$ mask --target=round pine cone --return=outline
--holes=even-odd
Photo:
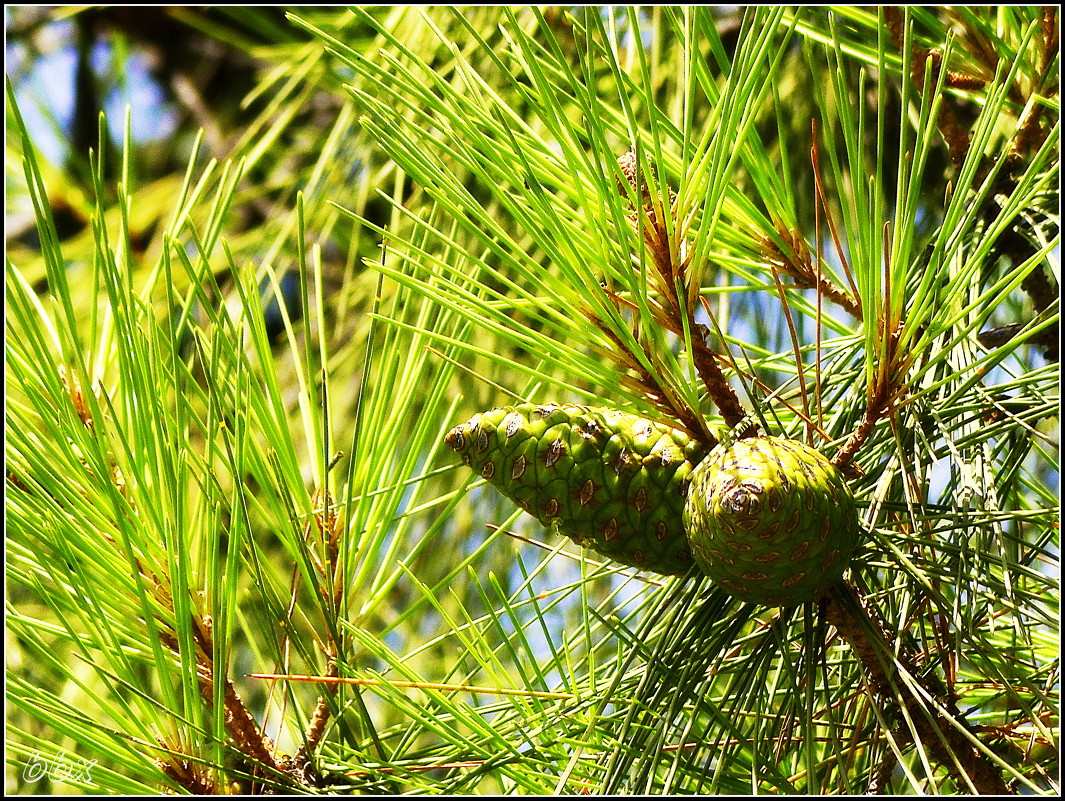
[[[682,518],[694,559],[713,581],[739,599],[774,606],[789,606],[820,597],[828,587],[840,579],[858,543],[860,531],[854,497],[839,470],[820,453],[796,441],[775,437],[754,437],[717,447],[693,471]]]

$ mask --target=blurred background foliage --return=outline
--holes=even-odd
[[[7,7],[7,159],[8,792],[308,791],[415,792],[890,792],[1057,791],[1057,558],[1058,14],[1038,7],[867,9],[376,7],[359,10],[165,6],[148,8]],[[772,429],[838,452],[886,385],[894,402],[856,456],[868,538],[854,580],[891,639],[883,654],[944,693],[913,708],[903,687],[876,687],[850,640],[834,635],[817,605],[787,611],[743,608],[695,576],[673,580],[595,565],[455,464],[440,440],[453,424],[516,399],[590,402],[670,418],[650,386],[664,387],[720,437],[729,429],[692,356],[704,329],[745,409]],[[617,159],[638,143],[642,178],[675,194],[674,238],[691,256],[692,326],[667,329]],[[982,743],[949,758],[909,716],[920,711]],[[861,310],[852,314],[798,266],[820,254],[824,271]],[[361,686],[248,678],[251,672],[354,678]]]

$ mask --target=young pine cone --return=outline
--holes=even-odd
[[[637,416],[613,410],[575,405],[521,405],[487,411],[452,429],[444,439],[468,465],[541,523],[610,559],[637,568],[672,575],[685,573],[693,562],[682,520],[689,475],[705,454],[701,447],[683,432]]]
[[[755,437],[719,446],[692,472],[683,518],[695,561],[710,578],[737,598],[773,606],[788,606],[817,598],[841,577],[861,537],[854,497],[837,468],[818,452],[794,440],[772,437]]]

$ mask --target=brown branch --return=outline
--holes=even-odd
[[[275,757],[274,743],[261,730],[233,686],[232,680],[227,677],[224,684],[224,703],[226,727],[242,751],[254,760],[281,774],[287,773]],[[201,687],[213,687],[213,683],[205,678],[201,683]],[[209,697],[205,694],[204,699],[210,701]]]
[[[1054,6],[1045,6],[1040,20],[1043,37],[1043,48],[1040,67],[1041,79],[1036,85],[1038,89],[1049,95],[1057,95],[1059,90],[1059,83],[1056,79],[1059,73],[1054,68],[1060,45],[1060,13],[1058,8]],[[1054,83],[1047,84],[1047,80]]]
[[[729,384],[717,363],[719,357],[707,343],[709,332],[706,327],[695,323],[693,316],[690,316],[691,338],[693,351],[692,355],[695,368],[710,396],[717,406],[728,427],[734,428],[740,425],[746,417],[746,413],[740,404],[735,392]],[[748,436],[754,433],[756,426],[750,425],[738,436]]]
[[[691,335],[693,363],[711,399],[730,428],[740,425],[746,417],[746,413],[718,365],[718,356],[707,344],[705,328],[696,322],[695,316],[698,294],[690,291],[690,255],[681,255],[686,233],[675,228],[670,234],[663,217],[675,211],[675,196],[666,188],[662,188],[659,207],[652,201],[650,189],[640,169],[636,148],[632,149],[618,159],[619,168],[631,188],[637,191],[642,203],[629,217],[629,222],[641,235],[650,258],[658,301],[650,303],[655,323],[683,338],[686,329]],[[714,438],[700,440],[707,445]],[[700,421],[699,428],[705,430],[705,425]],[[619,181],[619,190],[625,189]]]
[[[932,755],[962,788],[971,785],[980,794],[1004,795],[1012,792],[1003,780],[1000,769],[953,724],[959,723],[972,733],[960,715],[949,718],[937,708],[922,701],[905,682],[897,681],[896,665],[901,666],[924,691],[946,709],[952,710],[953,704],[946,696],[946,689],[933,680],[920,678],[913,666],[914,660],[901,649],[896,661],[892,656],[896,648],[875,611],[869,608],[851,585],[841,582],[833,587],[821,600],[822,614],[848,644],[861,664],[871,690],[885,702],[901,701],[918,737]],[[896,740],[910,741],[908,729],[901,725]]]
[[[332,711],[326,696],[320,696],[317,700],[316,707],[304,737],[304,741],[292,758],[293,765],[300,773],[300,778],[304,784],[317,785],[320,779],[312,760],[313,754],[325,733],[332,716]],[[330,678],[337,678],[339,674],[335,660],[330,660],[326,676]],[[327,683],[326,689],[334,698],[339,690],[339,684]]]
[[[883,387],[881,387],[876,399],[873,403],[868,404],[862,420],[841,449],[831,460],[838,469],[846,470],[857,453],[871,435],[875,425],[886,413]]]
[[[634,375],[622,375],[621,382],[637,391],[668,417],[672,424],[684,431],[708,451],[717,446],[717,440],[710,432],[701,416],[680,399],[672,389],[661,384],[653,374],[645,368],[637,357],[619,337],[594,313],[588,311],[588,317],[612,343],[613,350],[607,352],[608,357]],[[617,295],[607,288],[607,295],[617,302]]]
[[[1037,265],[1022,279],[1021,288],[1031,299],[1034,311],[1038,314],[1055,305],[1059,298],[1059,288],[1044,265]],[[1037,253],[1037,248],[1030,239],[1021,233],[1016,222],[1001,232],[996,243],[996,252],[1010,260],[1015,265],[1021,264]],[[1056,362],[1059,358],[1059,326],[1056,322],[1031,337],[1032,342],[1043,349],[1046,360]],[[1007,326],[980,334],[977,340],[989,347],[998,347],[1011,339],[1006,332],[1020,333],[1024,326],[1017,323],[1015,327]],[[992,196],[1010,196],[1016,187],[1016,180],[1004,169]],[[990,198],[982,210],[984,218],[990,225],[999,211]]]
[[[644,370],[635,357],[594,313],[588,312],[588,316],[614,344],[617,352],[608,355],[627,369],[637,373],[639,378],[628,377],[622,381],[635,386],[667,414],[675,414],[684,424],[685,430],[710,450],[717,445],[717,440],[709,432],[700,416],[675,399],[676,405],[664,404],[661,399],[672,395]],[[708,329],[701,324],[690,322],[693,365],[728,425],[734,427],[744,420],[745,413],[717,363],[722,358],[707,343]],[[683,339],[685,331],[681,322],[667,315],[660,304],[652,303],[651,307],[654,323]],[[633,304],[621,298],[611,290],[604,289],[615,303],[635,310]],[[691,421],[698,421],[694,430]]]
[[[314,531],[323,546],[324,555],[318,568],[324,578],[323,585],[332,587],[330,609],[334,615],[340,616],[344,587],[343,574],[340,563],[340,544],[343,530],[341,518],[336,512],[332,497],[327,488],[319,485],[312,496]],[[340,686],[334,683],[326,683],[326,696],[319,696],[303,742],[290,761],[294,770],[298,771],[300,780],[305,784],[316,786],[322,780],[314,765],[312,757],[326,731],[332,716],[332,709],[328,700],[336,697]],[[337,645],[332,635],[332,627],[326,626],[326,641],[323,648],[328,666],[326,675],[332,679],[339,675],[336,660]],[[304,539],[311,540],[312,530],[309,524],[304,531]],[[297,595],[293,589],[293,603]],[[336,457],[329,466],[336,464]]]
[[[214,795],[220,792],[212,777],[212,773],[208,766],[201,761],[189,758],[186,754],[171,746],[163,739],[157,738],[156,742],[166,755],[152,760],[163,774],[192,795]]]
[[[959,166],[963,163],[968,152],[970,143],[968,133],[959,121],[953,106],[944,97],[944,101],[940,106],[936,124],[945,143],[951,160],[954,165]],[[942,54],[920,46],[914,38],[912,42],[911,59],[911,80],[919,93],[923,93],[927,82],[934,85],[937,81],[942,67]],[[905,19],[902,11],[899,7],[887,6],[884,10],[886,24],[895,45],[901,53],[905,43]]]
[[[275,757],[273,743],[264,735],[233,686],[232,682],[227,676],[223,689],[224,725],[235,746],[248,757],[280,775],[286,773]],[[201,697],[208,706],[213,707],[215,703],[215,690],[212,653],[213,649],[209,631],[210,625],[200,620],[194,620],[193,639],[197,652],[196,657],[198,686]],[[177,655],[180,649],[176,638],[171,632],[162,632],[160,639],[164,645]]]
[[[761,254],[771,266],[776,268],[778,272],[797,281],[802,288],[815,289],[824,297],[840,306],[855,318],[861,319],[862,311],[860,302],[849,293],[835,284],[816,269],[800,233],[795,230],[782,230],[778,229],[777,233],[788,243],[792,250],[792,255],[785,254],[775,241],[767,237],[762,238],[759,243]]]
[[[837,468],[847,471],[853,458],[871,435],[877,422],[892,411],[892,399],[896,391],[904,382],[904,373],[902,369],[891,369],[896,363],[895,357],[897,352],[898,331],[887,338],[882,359],[889,366],[887,370],[878,370],[874,375],[869,392],[869,397],[862,420],[841,449],[831,460]]]

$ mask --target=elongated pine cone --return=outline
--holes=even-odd
[[[860,531],[854,497],[842,475],[822,454],[796,441],[774,437],[755,437],[719,446],[693,471],[684,513],[684,524],[696,562],[712,580],[738,598],[773,606],[789,606],[816,598],[841,577],[859,541]]]
[[[685,573],[693,561],[681,519],[691,469],[704,457],[704,450],[684,432],[631,414],[596,407],[524,404],[487,411],[452,429],[444,440],[467,464],[545,526],[610,559],[637,568],[672,575]]]

